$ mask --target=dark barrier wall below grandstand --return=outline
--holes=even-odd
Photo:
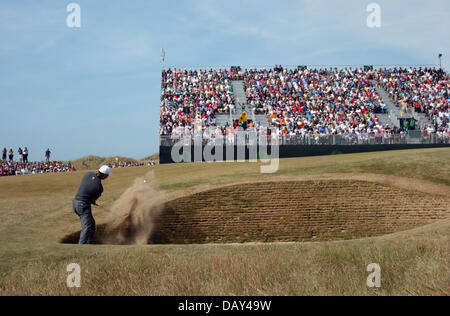
[[[338,154],[346,154],[372,152],[414,149],[439,148],[446,148],[450,147],[450,144],[402,144],[388,145],[384,144],[385,145],[303,145],[279,145],[279,158],[290,158],[314,156],[320,156]],[[160,146],[160,163],[165,164],[176,163],[172,158],[172,147],[168,146]],[[194,159],[194,154],[195,150],[193,146],[191,148],[191,153],[184,155],[182,150],[180,150],[180,157],[183,156],[183,158],[177,158],[186,162],[192,162]],[[234,160],[237,160],[239,149],[235,145],[234,152]],[[250,155],[248,147],[245,147],[245,160],[248,160]],[[226,161],[226,148],[224,147],[223,161]],[[267,151],[270,156],[271,153],[270,146]],[[258,159],[263,158],[258,154]],[[201,161],[205,161],[204,156]],[[214,155],[214,150],[212,152]]]

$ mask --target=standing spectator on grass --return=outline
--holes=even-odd
[[[19,162],[23,163],[23,152],[20,146],[18,149],[18,154]]]
[[[5,147],[2,151],[2,160],[6,161],[7,155],[7,150]]]
[[[23,161],[24,163],[28,163],[28,150],[26,146],[23,151]]]
[[[12,148],[10,148],[8,155],[9,153],[9,161],[12,162],[13,160],[14,155],[13,152]]]
[[[51,151],[48,149],[50,148],[48,148],[45,153],[46,162],[48,163],[50,160]]]

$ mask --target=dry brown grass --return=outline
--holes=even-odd
[[[130,163],[138,163],[136,162],[147,164],[152,161],[159,164],[159,152],[158,154],[154,154],[144,158],[138,160],[133,158],[118,156],[111,157],[89,156],[84,157],[71,161],[72,165],[78,170],[94,170],[98,168],[103,165],[111,165],[115,163],[117,157],[121,162]]]
[[[448,240],[442,241],[432,235],[448,232],[448,221],[444,231],[424,230],[426,237],[412,238],[408,235],[389,236],[384,238],[344,242],[247,245],[162,246],[118,248],[105,246],[82,249],[78,246],[57,247],[51,255],[25,263],[2,275],[0,294],[44,295],[251,295],[448,295],[449,274],[448,261]],[[365,269],[371,262],[380,263],[382,270],[382,289],[367,289],[366,284],[367,274]],[[66,265],[73,262],[79,263],[82,270],[81,289],[69,289],[65,285],[67,274],[65,270]]]
[[[146,164],[150,163],[148,162],[153,162],[157,164],[159,164],[159,153],[157,153],[143,158],[138,160],[140,161],[139,162]]]
[[[71,208],[71,202],[83,173],[79,172],[71,174],[0,178],[0,295],[257,295],[440,295],[450,295],[449,246],[450,223],[448,219],[436,221],[429,225],[411,230],[378,237],[348,241],[233,245],[223,245],[97,246],[64,245],[58,242],[65,236],[80,229],[78,220]],[[170,200],[221,186],[258,181],[291,181],[295,180],[337,178],[371,180],[396,187],[399,191],[410,190],[414,186],[427,199],[432,192],[440,193],[433,200],[439,204],[444,195],[448,195],[450,150],[446,149],[409,151],[281,160],[280,173],[273,175],[260,175],[258,164],[197,164],[117,169],[113,178],[105,182],[105,193],[100,202],[108,209],[138,177],[154,172],[155,185],[166,193]],[[82,270],[82,288],[74,290],[66,288],[66,265],[73,262],[79,263]],[[380,264],[382,269],[382,289],[368,289],[366,266],[372,262]],[[108,214],[101,209],[93,209],[98,224],[106,224]]]

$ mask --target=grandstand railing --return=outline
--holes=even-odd
[[[297,69],[299,65],[305,66],[309,69],[326,69],[335,68],[339,69],[352,68],[352,69],[359,68],[363,68],[368,65],[373,66],[375,71],[376,69],[391,68],[434,68],[439,68],[439,64],[369,64],[371,63],[362,64],[304,64],[300,63],[296,65],[278,65],[285,69]],[[211,70],[209,69],[217,70],[221,69],[229,70],[233,66],[240,66],[242,71],[246,69],[259,69],[263,70],[265,69],[269,70],[274,68],[274,65],[215,65],[211,66],[179,65],[164,65],[163,70],[173,69],[182,70]]]
[[[167,147],[171,147],[180,143],[185,146],[201,144],[203,145],[221,143],[225,145],[253,145],[258,144],[294,146],[295,145],[315,146],[332,145],[387,145],[410,144],[450,144],[450,137],[436,134],[432,134],[426,137],[422,136],[418,138],[410,136],[406,134],[382,135],[350,135],[346,136],[338,135],[297,135],[275,136],[259,135],[248,133],[244,136],[236,135],[227,135],[222,137],[222,141],[214,137],[204,137],[200,135],[189,137],[160,136],[160,146]]]

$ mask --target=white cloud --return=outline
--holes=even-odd
[[[203,0],[195,2],[194,9],[198,16],[192,21],[203,25],[205,29],[218,35],[239,39],[247,38],[260,43],[267,43],[266,47],[279,47],[284,50],[291,49],[290,54],[298,59],[315,59],[340,52],[356,56],[364,51],[390,51],[397,56],[403,52],[405,63],[409,60],[421,61],[425,63],[437,62],[437,51],[450,54],[450,37],[445,33],[450,27],[450,21],[447,17],[449,5],[448,1],[438,1],[431,4],[420,1],[372,1],[380,4],[382,11],[382,27],[374,30],[367,27],[366,22],[368,14],[366,7],[370,2],[356,0],[344,1],[262,1],[251,0],[243,1],[219,1]],[[318,63],[326,63],[328,60],[317,60]],[[287,54],[278,54],[278,56],[287,56]],[[262,53],[270,54],[270,50]],[[383,63],[390,63],[387,59]],[[391,62],[398,63],[398,59]]]

